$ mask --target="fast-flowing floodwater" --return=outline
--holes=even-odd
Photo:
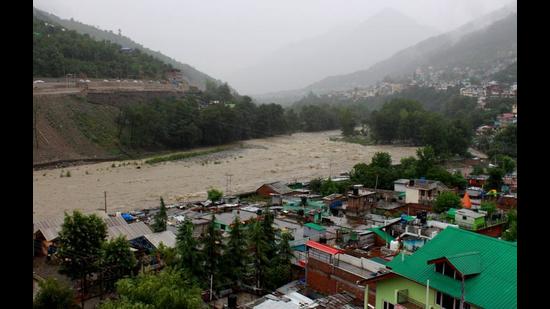
[[[357,163],[364,162],[368,163],[376,152],[389,152],[396,163],[405,156],[414,156],[417,148],[384,145],[366,146],[329,140],[331,136],[339,136],[339,130],[313,133],[297,133],[293,135],[243,141],[244,147],[220,153],[178,161],[161,163],[154,165],[141,164],[139,169],[132,164],[137,161],[116,161],[116,165],[132,163],[112,168],[112,162],[83,165],[61,169],[40,170],[33,172],[33,211],[37,219],[61,214],[65,211],[77,209],[87,212],[104,208],[104,192],[107,191],[107,203],[109,212],[158,207],[161,195],[167,204],[183,201],[205,199],[207,190],[212,187],[227,191],[227,174],[231,174],[231,188],[232,193],[253,191],[263,184],[276,181],[307,181],[315,177],[326,177],[348,171]],[[59,177],[69,171],[72,177]]]

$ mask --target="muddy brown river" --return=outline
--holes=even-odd
[[[161,195],[167,204],[178,202],[205,199],[207,190],[212,187],[227,191],[227,174],[231,174],[231,193],[253,191],[263,184],[276,181],[307,181],[315,177],[326,177],[349,171],[355,163],[369,162],[376,152],[389,152],[396,163],[405,156],[415,156],[416,147],[406,147],[379,145],[368,146],[328,140],[333,136],[340,136],[339,130],[313,133],[297,133],[292,135],[245,141],[243,148],[185,160],[168,162],[151,165],[144,164],[138,169],[133,161],[116,161],[115,165],[128,164],[112,168],[113,161],[58,169],[33,171],[33,210],[35,219],[59,215],[66,211],[77,209],[87,212],[104,208],[104,192],[107,192],[108,212],[125,211],[154,207],[158,207]],[[72,177],[59,177],[69,171]]]

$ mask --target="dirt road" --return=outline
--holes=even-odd
[[[341,142],[329,141],[330,136],[340,135],[338,131],[312,133],[299,133],[287,136],[245,141],[245,148],[187,160],[161,163],[157,165],[142,165],[140,169],[133,164],[112,168],[113,161],[61,169],[33,171],[33,210],[38,218],[55,215],[74,209],[89,211],[104,208],[104,191],[107,192],[108,212],[158,207],[160,195],[168,203],[206,198],[206,191],[212,186],[226,191],[226,173],[232,174],[231,185],[232,192],[242,192],[254,190],[264,183],[276,181],[307,181],[314,177],[326,177],[349,171],[354,164],[361,162],[369,162],[374,153],[384,151],[391,154],[395,163],[403,157],[415,155],[416,147],[376,146],[366,146]],[[60,177],[61,174],[70,171],[71,177]],[[114,162],[118,165],[131,162]]]

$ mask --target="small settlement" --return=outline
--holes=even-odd
[[[293,281],[269,294],[255,295],[246,301],[237,299],[244,291],[231,291],[214,295],[210,307],[255,308],[377,308],[517,308],[516,284],[517,250],[516,243],[499,239],[505,228],[508,211],[516,208],[515,187],[510,179],[506,193],[499,195],[484,191],[486,175],[472,175],[468,177],[469,187],[462,193],[462,208],[452,208],[439,215],[433,211],[434,202],[441,193],[453,190],[440,182],[427,179],[395,179],[393,191],[353,185],[346,192],[321,196],[310,191],[308,183],[295,183],[273,182],[262,185],[256,191],[241,195],[226,196],[215,202],[209,200],[167,206],[168,221],[167,230],[160,233],[153,233],[149,225],[158,209],[146,209],[125,213],[109,214],[98,212],[108,227],[108,237],[112,238],[122,235],[128,240],[143,269],[156,269],[163,266],[158,259],[148,258],[150,253],[161,245],[175,247],[177,226],[188,220],[193,224],[193,235],[198,238],[204,233],[214,214],[215,225],[227,239],[234,219],[238,216],[245,226],[252,219],[261,220],[266,211],[275,213],[274,226],[278,233],[287,232],[292,235],[291,246],[294,252],[292,263]],[[34,256],[53,258],[63,218],[59,217],[33,223]],[[494,200],[499,207],[490,213],[479,208],[482,200]],[[343,176],[332,179],[349,181],[349,177]]]

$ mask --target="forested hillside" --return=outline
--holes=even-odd
[[[63,19],[49,13],[40,10],[33,7],[33,16],[45,21],[61,25],[67,29],[76,31],[81,34],[87,34],[93,39],[97,41],[109,41],[120,45],[124,47],[137,49],[145,54],[150,55],[159,60],[176,68],[181,70],[183,74],[190,84],[204,90],[206,86],[207,81],[219,82],[213,78],[187,64],[178,61],[165,55],[158,51],[154,51],[145,47],[140,44],[121,34],[116,34],[111,31],[102,30],[92,26],[70,19]]]
[[[137,50],[129,52],[122,51],[120,45],[105,41],[95,41],[87,35],[83,35],[71,30],[66,29],[59,25],[49,23],[33,17],[33,77],[61,77],[71,73],[84,75],[90,78],[128,78],[151,79],[162,79],[171,66]]]

